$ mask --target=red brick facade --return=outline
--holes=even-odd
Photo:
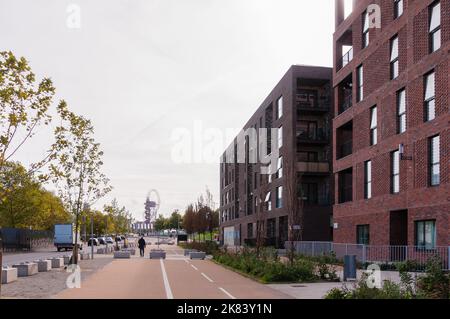
[[[341,1],[337,0],[337,26],[334,36],[335,58],[334,68],[335,110],[336,117],[333,121],[333,134],[335,189],[335,198],[339,199],[339,172],[353,167],[352,200],[341,203],[337,200],[333,208],[334,224],[334,242],[355,243],[357,239],[357,225],[370,225],[370,245],[389,245],[394,243],[399,232],[406,231],[407,245],[414,245],[416,236],[415,222],[423,220],[435,220],[436,230],[436,244],[446,246],[450,244],[450,177],[449,166],[450,154],[449,147],[450,119],[449,106],[450,0],[441,0],[441,48],[430,54],[429,41],[429,6],[436,2],[431,0],[404,0],[404,13],[394,20],[394,0],[361,0],[356,2],[352,14],[344,20],[339,16]],[[362,49],[362,14],[372,2],[381,6],[381,29],[370,28],[370,45]],[[429,137],[440,135],[440,185],[431,188],[429,166]],[[436,119],[425,122],[424,115],[425,75],[435,70]],[[350,121],[353,128],[352,155],[337,159],[337,151],[339,143],[337,130]],[[391,195],[391,152],[398,150],[400,143],[404,145],[404,159],[400,161],[400,193]],[[339,113],[339,87],[351,73],[353,81],[353,106]],[[405,133],[398,134],[397,91],[406,88],[406,108],[407,128]],[[399,40],[399,75],[395,80],[390,80],[390,41],[396,34]],[[340,69],[341,39],[350,32],[353,48],[353,60]],[[364,161],[372,160],[372,199],[364,199]],[[377,144],[370,147],[370,109],[377,105]],[[356,98],[357,68],[361,64],[364,68],[364,99],[357,103]],[[407,224],[400,230],[394,215],[399,211],[407,212]]]

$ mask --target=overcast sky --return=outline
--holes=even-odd
[[[65,99],[73,111],[84,115],[93,121],[97,139],[105,150],[104,169],[114,187],[114,191],[97,206],[115,197],[132,212],[136,219],[142,218],[144,200],[150,189],[156,189],[161,197],[160,212],[168,216],[174,209],[183,209],[208,186],[219,203],[219,157],[216,163],[176,164],[171,155],[175,141],[170,138],[176,128],[185,128],[191,131],[200,123],[204,129],[217,128],[224,134],[219,150],[231,142],[231,136],[225,138],[225,129],[232,129],[236,134],[292,64],[332,66],[332,34],[334,30],[334,0],[37,0],[0,0],[0,50],[12,50],[15,55],[27,57],[38,78],[51,77],[57,89],[57,99]],[[19,154],[17,159],[25,162],[39,157],[50,142],[51,135],[43,132]],[[80,7],[81,28],[71,28],[75,11],[66,12],[71,3]]]

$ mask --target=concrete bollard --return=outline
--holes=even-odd
[[[204,260],[206,256],[206,253],[204,252],[198,251],[194,251],[196,252],[190,252],[189,257],[190,255],[190,259],[199,259]]]
[[[96,252],[98,254],[106,254],[106,248],[98,248]]]
[[[61,257],[61,258],[56,257],[51,259],[51,264],[52,268],[57,269],[55,268],[60,268],[64,266],[64,258]]]
[[[52,261],[50,260],[38,260],[34,262],[38,265],[38,272],[47,272],[51,270],[52,268]]]
[[[38,267],[36,263],[23,263],[19,264],[16,264],[12,266],[12,267],[17,269],[17,273],[18,277],[25,277],[34,275],[38,273]]]
[[[136,256],[136,250],[132,248],[126,248],[128,249],[124,249],[123,251],[130,252],[130,254],[134,256],[135,254]]]
[[[80,254],[81,260],[89,260],[91,256],[90,255],[89,253],[82,253]]]
[[[66,256],[68,255],[64,256],[63,255],[64,265],[68,265],[70,262],[70,260],[71,256]]]
[[[165,259],[166,257],[166,252],[161,250],[152,250],[149,255],[149,258],[152,259]]]
[[[114,258],[119,259],[127,259],[131,258],[131,256],[130,252],[126,251],[115,251],[114,254]]]
[[[16,281],[18,277],[18,269],[16,268],[12,268],[8,267],[4,268],[2,266],[2,280],[1,284],[7,284]]]
[[[184,256],[189,256],[191,252],[195,252],[198,250],[192,249],[185,249],[184,252]]]

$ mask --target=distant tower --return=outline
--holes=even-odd
[[[148,194],[146,200],[144,204],[145,209],[144,212],[144,219],[146,226],[147,230],[153,230],[153,225],[157,217],[157,214],[159,207],[160,200],[159,195],[156,190],[151,190]],[[154,194],[154,196],[151,195]]]

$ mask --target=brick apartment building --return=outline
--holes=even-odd
[[[335,117],[333,121],[333,163],[336,203],[333,208],[334,226],[334,242],[380,245],[413,245],[429,247],[450,245],[450,175],[449,102],[450,0],[362,0],[354,1],[352,13],[344,19],[343,0],[336,0],[336,29],[334,35],[334,72],[333,77]],[[381,28],[371,28],[369,23],[374,16],[367,13],[369,4],[378,4],[381,9]]]
[[[278,128],[281,133],[274,137],[268,133],[269,141],[275,139],[268,147],[268,154],[272,153],[274,147],[278,149],[279,155],[276,167],[269,167],[271,174],[261,174],[261,163],[253,163],[249,159],[263,147],[259,138],[253,148],[247,136],[244,151],[244,160],[238,160],[238,136],[223,155],[220,167],[220,226],[222,242],[227,245],[242,245],[255,243],[257,229],[261,229],[267,245],[282,246],[288,238],[288,207],[303,211],[303,240],[331,240],[332,234],[331,220],[333,195],[332,178],[331,125],[333,107],[332,84],[332,68],[305,66],[292,66],[242,129]],[[294,196],[301,196],[302,203],[291,201]]]

